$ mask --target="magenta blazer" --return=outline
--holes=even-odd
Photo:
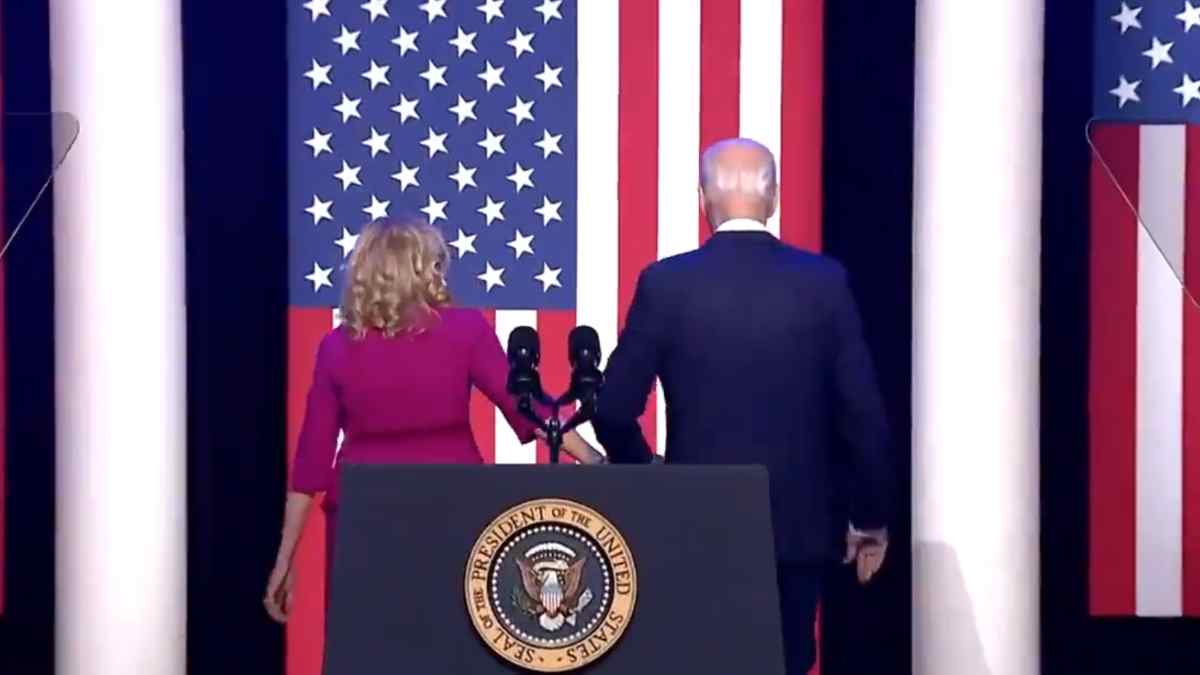
[[[534,441],[535,426],[519,414],[515,399],[506,393],[507,360],[497,336],[480,312],[471,309],[443,308],[427,330],[414,336],[387,337],[373,330],[361,339],[355,339],[344,329],[333,329],[320,343],[291,479],[292,490],[303,493],[326,492],[325,510],[337,509],[336,463],[484,463],[468,423],[471,387],[477,387],[496,405],[523,443]],[[336,452],[339,429],[345,436],[340,452]]]

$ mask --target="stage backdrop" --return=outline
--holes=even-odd
[[[1093,616],[1200,616],[1200,307],[1195,302],[1200,282],[1200,206],[1200,92],[1200,8],[1190,2],[1127,3],[1116,0],[1097,0],[1095,18],[1095,58],[1093,110],[1096,117],[1088,132],[1093,148],[1091,180],[1090,479],[1090,606]]]
[[[452,290],[461,303],[486,309],[502,342],[515,325],[535,326],[543,336],[543,377],[552,391],[567,385],[566,334],[577,323],[596,327],[606,352],[612,349],[641,268],[656,259],[693,249],[707,237],[695,195],[700,148],[717,139],[740,135],[756,138],[777,152],[783,189],[780,212],[770,227],[789,243],[820,250],[823,62],[823,2],[810,0],[705,0],[701,2],[529,0],[409,3],[298,1],[289,6],[289,317],[288,444],[293,453],[318,341],[334,325],[343,265],[364,222],[412,212],[441,227],[453,247]],[[288,675],[317,674],[322,654],[324,538],[322,518],[312,518],[298,554],[297,608],[288,625]],[[475,402],[472,423],[486,457],[502,463],[545,461],[544,448],[522,447],[485,401]],[[658,395],[651,395],[642,424],[652,445],[661,451],[665,429]]]
[[[7,370],[6,366],[7,348],[5,337],[6,333],[6,320],[3,259],[0,259],[0,615],[3,615],[5,606],[5,580],[6,512],[5,505],[7,493],[6,483],[7,393]],[[4,100],[0,95],[0,241],[8,237],[8,226],[5,218],[7,199],[3,146],[4,130],[3,126]],[[3,83],[0,77],[0,92],[3,92]],[[3,28],[0,24],[0,36],[3,36]],[[4,19],[0,15],[0,23]]]

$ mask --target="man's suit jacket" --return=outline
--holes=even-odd
[[[889,518],[891,467],[886,455],[887,433],[885,415],[854,301],[843,268],[834,261],[783,244],[766,232],[717,232],[700,249],[655,263],[642,272],[618,344],[609,359],[593,425],[612,462],[648,462],[652,456],[637,421],[657,376],[661,379],[667,408],[666,462],[686,464],[762,464],[769,469],[777,558],[784,562],[817,562],[841,554],[848,519],[859,529],[883,527]]]

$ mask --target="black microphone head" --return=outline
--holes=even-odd
[[[539,398],[543,395],[537,369],[540,359],[540,342],[536,330],[528,326],[519,326],[511,331],[508,338],[507,355],[510,370],[507,383],[507,389],[511,394],[519,396],[531,395]]]
[[[599,337],[594,328],[587,326],[577,326],[570,331],[568,338],[568,352],[570,364],[572,368],[570,389],[568,395],[571,399],[583,401],[586,403],[594,401],[596,394],[603,385],[603,375],[599,368],[601,357]]]
[[[601,357],[599,337],[595,329],[589,326],[577,326],[570,331],[568,338],[568,352],[570,363],[573,368],[583,367],[598,368],[600,363]]]
[[[540,340],[536,330],[528,326],[519,326],[510,332],[508,339],[507,355],[510,366],[531,368],[537,366],[540,360]]]

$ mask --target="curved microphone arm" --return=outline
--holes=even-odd
[[[550,406],[552,415],[544,421],[533,408],[534,393],[526,393],[518,396],[518,409],[525,418],[533,423],[546,434],[546,438],[550,451],[550,463],[558,464],[564,435],[574,429],[590,420],[595,413],[595,392],[577,398],[569,392],[556,398],[551,398],[543,394],[537,396],[539,403]],[[566,422],[560,420],[559,411],[562,406],[579,399],[581,406]]]

